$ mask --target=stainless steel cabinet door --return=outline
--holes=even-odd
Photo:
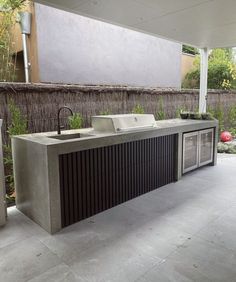
[[[199,166],[202,166],[211,163],[213,160],[213,144],[214,130],[212,129],[206,129],[208,130],[203,130],[199,132]]]
[[[190,132],[192,133],[187,133],[183,135],[183,173],[185,173],[198,167],[199,159],[199,133],[197,132]]]

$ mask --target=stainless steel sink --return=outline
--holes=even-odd
[[[49,136],[48,137],[53,139],[64,140],[76,139],[81,138],[86,138],[95,136],[91,134],[78,133],[74,133],[72,134],[64,134]]]

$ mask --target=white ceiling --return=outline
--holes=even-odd
[[[236,0],[34,0],[36,2],[97,19],[150,34],[201,48],[207,47],[211,48],[220,47],[236,47]]]

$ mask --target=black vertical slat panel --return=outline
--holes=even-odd
[[[160,187],[161,180],[160,171],[161,173],[160,162],[161,155],[160,148],[161,148],[160,143],[160,139],[158,143],[157,141],[155,145],[156,145],[157,159],[156,158],[157,167],[157,186],[156,186],[157,188]]]
[[[77,179],[78,189],[77,187],[78,192],[77,196],[78,206],[78,220],[81,220],[83,218],[82,215],[82,208],[83,210],[82,203],[82,187],[81,189],[82,185],[81,170],[81,154],[77,152],[76,154],[77,168]]]
[[[107,151],[107,147],[105,147],[104,150],[104,191],[105,205],[104,210],[108,209],[109,207],[109,201],[108,192],[109,194],[108,189],[109,189],[108,184],[108,160]]]
[[[99,191],[98,186],[98,171],[97,154],[97,149],[93,149],[92,152],[93,150],[93,157],[92,161],[94,174],[94,178],[93,182],[94,186],[94,212],[95,214],[99,212],[98,205],[98,189]]]
[[[103,207],[102,198],[102,159],[101,154],[102,156],[102,150],[100,149],[95,149],[97,150],[98,162],[98,168],[97,166],[98,174],[98,212],[101,212]]]
[[[135,159],[136,163],[134,164],[135,168],[135,180],[134,193],[134,197],[137,197],[138,195],[140,181],[139,183],[139,166],[140,166],[139,162],[140,154],[138,152],[139,142],[137,141],[135,141]]]
[[[151,184],[152,180],[151,173],[152,166],[151,165],[151,159],[150,152],[151,146],[150,139],[146,140],[148,141],[147,151],[148,157],[148,167],[147,171],[148,185],[148,191],[151,191],[152,190],[152,186]]]
[[[60,155],[59,158],[59,169],[60,185],[60,194],[61,210],[61,218],[62,226],[64,226],[66,225],[65,220],[65,200],[64,177],[65,177],[64,172],[64,159],[63,161],[64,156],[62,155]]]
[[[141,143],[143,144],[142,150],[143,160],[142,164],[143,170],[142,174],[143,178],[143,183],[142,187],[141,194],[144,194],[146,189],[147,189],[146,176],[146,169],[147,165],[146,158],[147,157],[146,154],[146,141],[148,140],[143,140],[145,141]]]
[[[72,170],[72,154],[68,154],[67,162],[68,178],[68,189],[69,205],[69,210],[70,208],[69,217],[69,223],[72,224],[70,223],[74,222],[73,204],[73,190],[72,183],[73,179]]]
[[[102,148],[101,149],[101,176],[100,174],[101,180],[101,211],[105,210],[106,208],[106,200],[105,195],[106,191],[105,180],[104,182],[105,178],[105,157],[104,150],[106,149]]]
[[[142,184],[142,177],[141,173],[142,169],[142,151],[141,144],[143,143],[139,142],[138,141],[138,146],[137,153],[139,158],[138,161],[138,186],[137,195],[135,196],[139,196],[141,194]]]
[[[165,157],[166,154],[165,149],[165,137],[166,136],[162,137],[162,161],[161,159],[162,167],[162,182],[161,184],[162,186],[165,185],[165,178],[166,168],[165,169],[166,160],[165,162],[163,161]]]
[[[153,168],[154,179],[153,183],[154,181],[153,187],[154,189],[158,187],[157,184],[157,149],[156,151],[157,142],[152,142],[153,144]]]
[[[164,186],[167,182],[167,173],[168,169],[167,169],[168,153],[168,136],[165,136],[164,139],[164,157],[165,161],[163,161],[164,165]]]
[[[129,169],[130,165],[129,162],[129,158],[131,153],[129,149],[129,143],[125,143],[126,152],[125,153],[125,166],[126,174],[125,179],[126,177],[125,186],[125,199],[127,202],[130,198],[131,188],[130,178]]]
[[[77,166],[77,153],[73,153],[75,154],[72,154],[72,169],[73,179],[72,184],[73,202],[74,216],[74,220],[76,223],[79,219],[78,214],[79,210],[78,205],[78,191],[77,174],[78,169]]]
[[[125,143],[123,147],[124,149],[124,167],[123,165],[124,173],[124,188],[123,186],[124,194],[124,201],[127,201],[129,197],[128,196],[129,191],[127,190],[130,190],[126,188],[128,188],[128,177],[129,179],[128,174],[128,143]]]
[[[144,176],[144,142],[140,142],[140,173],[139,171],[140,175],[140,186],[139,195],[143,194],[144,181],[145,177]]]
[[[86,191],[87,189],[86,180],[87,176],[86,169],[86,164],[85,151],[81,151],[81,167],[81,171],[82,187],[81,185],[82,193],[82,217],[83,219],[87,217],[87,206],[86,208],[87,202],[87,195]]]
[[[108,149],[108,166],[109,180],[108,184],[109,190],[109,207],[113,207],[113,170],[112,153],[112,146],[109,146]]]
[[[119,176],[119,161],[118,146],[115,146],[115,157],[116,167],[115,165],[116,171],[115,175],[116,181],[116,187],[115,191],[116,189],[115,196],[116,196],[115,201],[116,199],[115,203],[118,204],[119,204],[120,200],[120,196],[119,189],[120,185]]]
[[[90,202],[91,206],[90,211],[91,209],[91,215],[94,215],[95,213],[95,195],[94,175],[94,158],[95,160],[94,153],[94,149],[88,150],[89,152],[89,162],[90,178],[90,194],[91,200]]]
[[[122,202],[125,202],[126,200],[126,191],[125,187],[126,175],[125,158],[125,152],[126,152],[125,148],[126,144],[122,144],[121,149],[122,152],[121,157],[122,168],[122,172],[120,178],[121,176],[122,185],[121,190],[122,188]]]
[[[67,163],[68,155],[63,155],[63,168],[64,176],[63,180],[64,180],[63,184],[65,188],[64,191],[65,207],[65,224],[66,226],[70,224],[69,221],[69,201],[68,184],[68,175],[67,170],[68,166]]]
[[[89,154],[89,150],[86,150],[85,153],[85,159],[86,169],[85,171],[86,187],[85,191],[86,195],[86,208],[87,206],[86,213],[86,217],[92,216],[91,215],[91,200],[90,183],[90,173]]]
[[[129,200],[133,198],[133,179],[134,175],[133,170],[133,166],[132,162],[133,156],[133,150],[134,144],[133,142],[129,142],[128,145],[128,184],[129,190],[128,188],[129,194],[128,192],[129,196],[128,198]]]
[[[133,182],[132,197],[133,199],[136,195],[137,183],[137,156],[136,151],[137,145],[137,141],[135,141],[132,143],[133,153],[133,159],[131,160],[131,164],[133,171]]]
[[[118,145],[119,149],[118,147],[119,161],[118,159],[119,167],[119,185],[118,192],[120,196],[119,197],[119,203],[122,203],[123,201],[123,178],[121,177],[123,170],[122,154],[123,152],[122,153],[123,146],[121,146],[121,144]]]
[[[112,177],[112,181],[110,189],[112,189],[112,206],[115,206],[116,204],[116,167],[115,150],[115,146],[111,146],[111,156],[112,168],[112,172],[111,172],[112,174],[111,179]]]
[[[164,161],[163,163],[164,155],[164,137],[161,137],[161,148],[160,150],[161,156],[159,160],[160,168],[160,186],[163,186],[164,184]]]
[[[62,227],[66,226],[95,214],[133,198],[162,186],[175,180],[175,166],[177,162],[176,157],[177,135],[166,136],[148,139],[83,151],[68,154],[60,155],[59,160],[60,185],[61,201]]]

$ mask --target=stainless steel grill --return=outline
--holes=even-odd
[[[96,132],[110,132],[115,133],[139,130],[144,130],[150,128],[156,127],[156,122],[154,116],[151,114],[124,114],[120,115],[116,115],[98,116],[93,116],[92,119],[92,126]]]

